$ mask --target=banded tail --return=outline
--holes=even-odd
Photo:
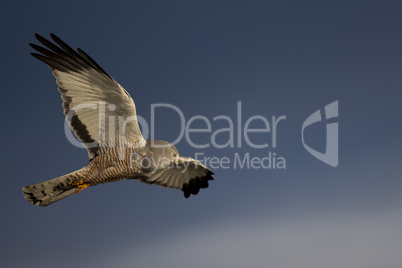
[[[77,187],[71,183],[77,178],[76,174],[82,170],[77,171],[73,172],[57,178],[24,187],[22,189],[24,193],[24,197],[32,204],[44,207],[69,196],[77,192]]]

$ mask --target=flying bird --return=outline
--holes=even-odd
[[[171,144],[165,141],[145,139],[141,133],[137,119],[135,104],[129,93],[96,63],[91,57],[78,47],[75,50],[51,32],[50,36],[54,43],[35,33],[36,38],[43,46],[30,43],[31,47],[40,53],[31,53],[31,55],[49,66],[56,79],[63,103],[64,114],[75,135],[83,144],[88,151],[89,163],[81,169],[57,178],[31,185],[22,188],[25,197],[30,203],[40,206],[46,206],[78,192],[90,186],[127,179],[135,179],[150,184],[154,184],[165,187],[183,190],[185,198],[198,193],[201,188],[208,188],[208,180],[213,180],[213,172],[197,160],[188,157],[180,156],[178,150]]]

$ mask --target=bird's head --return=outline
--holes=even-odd
[[[154,171],[160,169],[165,168],[172,164],[177,164],[179,160],[179,155],[178,151],[174,145],[168,142],[160,140],[146,140],[146,144],[141,150],[141,166],[144,171],[150,171],[150,170]]]

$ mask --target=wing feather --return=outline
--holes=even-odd
[[[50,34],[55,44],[38,34],[34,34],[37,39],[44,47],[34,44],[29,45],[39,53],[31,53],[31,55],[45,63],[51,68],[56,79],[63,102],[64,113],[66,118],[78,139],[82,142],[87,149],[90,158],[95,157],[100,149],[106,146],[110,146],[112,141],[118,141],[135,145],[143,144],[143,138],[137,121],[135,105],[133,100],[126,90],[122,87],[93,60],[89,55],[79,48],[76,51],[54,34]],[[124,129],[119,123],[119,121],[124,123]]]
[[[213,179],[212,175],[215,174],[197,160],[187,157],[180,157],[178,163],[172,164],[166,168],[158,170],[156,172],[140,178],[140,181],[150,184],[155,184],[164,187],[179,189],[183,191],[186,198],[187,198],[192,194],[196,196],[201,188],[207,188],[209,185],[208,181]]]

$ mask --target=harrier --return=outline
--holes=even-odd
[[[30,203],[40,206],[46,206],[78,192],[90,186],[127,179],[135,179],[150,184],[154,184],[164,187],[179,189],[183,191],[186,198],[199,192],[200,188],[208,188],[208,180],[212,180],[213,172],[197,160],[187,157],[180,156],[175,146],[165,141],[144,139],[141,133],[137,119],[135,104],[128,92],[109,75],[87,54],[79,48],[73,49],[54,34],[49,34],[56,44],[35,33],[37,39],[44,47],[30,43],[31,47],[41,54],[31,52],[31,55],[48,65],[56,79],[63,102],[64,113],[69,124],[76,136],[83,144],[88,151],[89,163],[79,170],[51,180],[23,187],[24,196]]]

